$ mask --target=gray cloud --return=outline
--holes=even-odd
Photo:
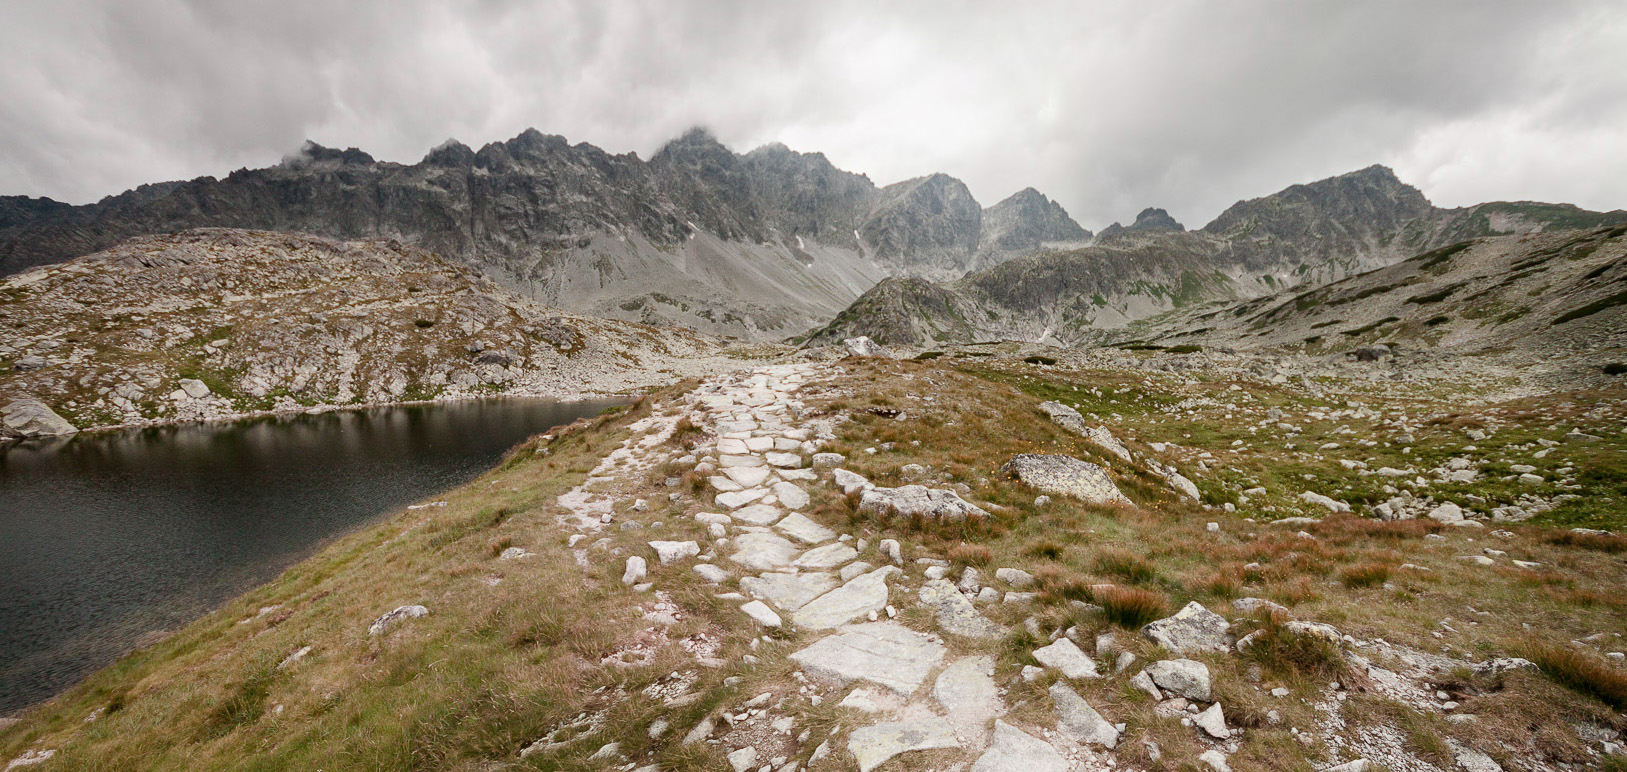
[[[1508,198],[1560,199],[1599,209],[1627,206],[1627,11],[1608,2],[1029,2],[1010,4],[940,2],[763,4],[742,2],[427,0],[216,2],[197,0],[24,0],[5,4],[0,16],[0,191],[84,202],[140,184],[273,164],[308,137],[327,145],[358,146],[383,159],[410,162],[451,136],[476,146],[534,127],[618,152],[648,154],[690,125],[704,125],[740,151],[772,140],[820,152],[882,184],[939,170],[963,178],[986,205],[1029,185],[1057,199],[1088,227],[1129,219],[1143,206],[1162,206],[1191,226],[1201,225],[1234,200],[1377,163],[1389,164],[1442,206]]]

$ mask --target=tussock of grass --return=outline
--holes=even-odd
[[[1107,619],[1114,624],[1130,629],[1137,629],[1166,615],[1169,607],[1168,601],[1162,594],[1146,589],[1114,586],[1092,592],[1092,600],[1102,608]]]
[[[1573,645],[1553,644],[1537,641],[1529,641],[1518,648],[1519,654],[1537,665],[1540,670],[1552,680],[1577,692],[1594,697],[1618,710],[1627,709],[1627,670],[1584,648]]]
[[[1338,578],[1345,587],[1353,589],[1369,587],[1381,585],[1389,579],[1393,568],[1388,564],[1380,562],[1365,562],[1341,568],[1338,572]]]
[[[948,559],[957,566],[987,566],[992,559],[992,551],[987,547],[983,545],[962,543],[950,549]]]
[[[1571,531],[1562,531],[1551,534],[1547,539],[1548,543],[1561,546],[1575,547],[1614,554],[1618,553],[1627,552],[1627,537],[1612,535],[1578,533]]]
[[[672,433],[668,440],[669,443],[686,448],[695,448],[706,436],[704,430],[693,422],[689,416],[685,415],[676,422]]]
[[[1150,562],[1140,555],[1125,549],[1116,547],[1107,547],[1097,553],[1095,561],[1095,570],[1100,573],[1110,575],[1134,583],[1142,583],[1152,580],[1156,574],[1156,567]]]
[[[1350,672],[1339,646],[1319,636],[1295,632],[1274,620],[1263,620],[1258,633],[1243,652],[1244,657],[1271,671],[1300,678],[1310,678],[1324,681],[1345,679]]]
[[[1028,546],[1024,551],[1026,555],[1036,558],[1054,560],[1061,558],[1066,550],[1065,546],[1058,542],[1050,539],[1043,539]]]

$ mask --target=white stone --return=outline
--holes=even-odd
[[[810,502],[810,497],[802,488],[790,482],[780,481],[771,486],[773,493],[780,501],[781,505],[789,509],[798,510],[806,507]]]
[[[803,555],[793,562],[793,566],[806,569],[820,570],[836,568],[853,560],[857,556],[857,552],[850,546],[841,542],[837,542],[808,550]]]
[[[775,534],[769,533],[745,533],[733,539],[737,551],[730,557],[732,561],[760,571],[767,571],[788,566],[799,554],[798,548],[791,542]]]
[[[1145,671],[1156,686],[1187,698],[1208,703],[1212,698],[1210,672],[1205,664],[1189,659],[1157,661],[1147,666]]]
[[[700,551],[699,545],[694,541],[652,541],[648,543],[651,548],[655,550],[661,563],[668,564],[691,557],[699,555]]]
[[[1068,772],[1070,768],[1069,762],[1048,743],[1025,733],[1001,721],[996,721],[991,746],[970,768],[970,772]]]
[[[1221,704],[1216,702],[1193,718],[1193,723],[1209,735],[1217,739],[1228,739],[1232,733],[1226,726]]]
[[[888,567],[862,575],[806,604],[793,614],[793,621],[800,627],[812,630],[827,629],[847,624],[881,611],[886,607],[888,598],[887,578],[899,569]]]
[[[760,601],[754,600],[741,606],[741,610],[745,613],[756,623],[766,628],[778,628],[783,624],[780,616],[767,605]]]
[[[926,717],[912,720],[883,723],[854,730],[849,737],[848,746],[862,772],[868,772],[890,759],[905,752],[959,747],[952,727],[947,720],[937,717]]]
[[[723,568],[707,563],[700,563],[693,566],[692,570],[699,575],[706,581],[713,584],[718,584],[727,580],[729,576],[729,572]]]
[[[1060,638],[1050,645],[1034,650],[1033,655],[1042,664],[1062,672],[1064,676],[1073,679],[1095,678],[1100,677],[1094,661],[1067,638]]]
[[[1078,742],[1097,744],[1110,750],[1116,747],[1119,739],[1119,732],[1115,726],[1107,721],[1079,695],[1065,683],[1058,681],[1051,686],[1049,692],[1057,708],[1058,716],[1058,730]]]
[[[784,611],[793,612],[838,586],[837,581],[828,573],[803,573],[797,574],[774,572],[766,572],[756,577],[745,577],[740,580],[741,589],[753,597],[768,601]]]
[[[910,696],[945,656],[945,646],[894,622],[875,622],[856,625],[821,639],[790,656],[812,677],[844,686],[856,680],[866,681],[889,689],[902,696]]]
[[[784,511],[776,506],[767,504],[753,504],[728,513],[735,520],[757,526],[768,526],[774,524],[784,515]]]
[[[718,494],[713,500],[718,506],[731,510],[743,507],[768,495],[769,491],[764,488],[754,488],[737,491],[731,491]]]
[[[777,522],[775,527],[795,540],[811,545],[830,541],[836,537],[835,532],[818,524],[809,518],[799,513],[793,512]]]

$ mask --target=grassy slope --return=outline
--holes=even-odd
[[[801,759],[822,736],[864,719],[828,701],[818,708],[797,695],[785,655],[811,638],[794,633],[755,643],[735,610],[682,566],[651,568],[683,616],[664,636],[711,643],[726,666],[700,669],[677,645],[655,649],[651,661],[628,667],[601,667],[604,657],[636,651],[651,625],[640,616],[655,600],[619,585],[620,559],[594,551],[585,576],[552,520],[552,498],[577,483],[626,433],[626,425],[670,397],[660,395],[625,414],[603,417],[552,443],[544,456],[523,446],[506,466],[444,497],[448,506],[410,512],[338,542],[265,587],[95,676],[0,735],[0,759],[33,747],[62,748],[51,769],[608,769],[615,764],[586,758],[606,742],[619,741],[627,758],[676,770],[724,767],[715,747],[679,745],[676,738],[712,710],[765,691],[777,692],[817,735],[792,756]],[[1263,438],[1232,428],[1223,404],[1176,415],[1167,409],[1195,395],[1242,403],[1229,382],[1031,365],[1014,359],[945,357],[928,362],[858,362],[841,381],[807,388],[801,396],[829,414],[850,414],[831,450],[848,454],[849,467],[884,486],[914,481],[967,485],[971,497],[1003,508],[989,524],[955,526],[882,522],[857,514],[848,499],[821,487],[807,513],[866,539],[900,538],[907,554],[949,557],[959,565],[1022,566],[1040,578],[1039,603],[988,606],[987,614],[1014,630],[1006,640],[953,647],[994,652],[1014,721],[1052,722],[1045,686],[1014,681],[1037,642],[1022,625],[1032,615],[1043,631],[1077,624],[1086,636],[1111,631],[1143,660],[1158,653],[1129,630],[1068,606],[1068,599],[1112,602],[1102,583],[1138,590],[1149,610],[1172,610],[1194,599],[1230,617],[1236,596],[1266,597],[1365,640],[1373,637],[1473,660],[1591,636],[1627,633],[1619,580],[1627,563],[1620,539],[1553,544],[1554,529],[1520,524],[1506,538],[1419,521],[1388,524],[1345,516],[1305,528],[1316,538],[1249,520],[1309,513],[1293,496],[1307,488],[1359,502],[1372,483],[1312,449],[1351,421],[1311,422],[1292,440]],[[1313,729],[1329,678],[1341,678],[1352,692],[1344,713],[1356,732],[1368,722],[1400,727],[1410,751],[1443,763],[1447,737],[1484,749],[1506,764],[1523,751],[1588,764],[1571,725],[1582,720],[1627,729],[1627,722],[1603,703],[1526,672],[1490,679],[1460,674],[1437,683],[1480,720],[1454,725],[1364,689],[1360,677],[1312,653],[1274,658],[1207,657],[1231,725],[1247,728],[1232,769],[1300,769],[1319,764],[1326,750],[1294,740],[1287,728]],[[1605,474],[1622,468],[1623,436],[1595,410],[1623,401],[1614,394],[1575,395],[1472,411],[1424,394],[1383,406],[1439,413],[1444,420],[1420,432],[1413,454],[1454,453],[1471,421],[1494,424],[1494,441],[1516,443],[1578,425],[1608,433],[1598,446],[1567,446],[1552,458]],[[1049,423],[1034,407],[1041,396],[1080,404],[1141,453],[1154,441],[1176,441],[1190,450],[1175,460],[1213,501],[1233,501],[1240,487],[1256,483],[1270,490],[1234,515],[1175,500],[1162,485]],[[1036,508],[1033,493],[996,473],[1017,452],[1061,452],[1107,464],[1138,508],[1093,507],[1062,500]],[[1161,718],[1126,681],[1125,675],[1075,684],[1103,714],[1130,726],[1121,761],[1142,758],[1141,738],[1156,739],[1173,768],[1188,768],[1202,748],[1177,719]],[[706,538],[681,504],[666,508],[664,469],[611,482],[620,498],[645,497],[681,538]],[[521,760],[516,751],[581,714],[601,712],[600,728],[577,742]],[[1297,411],[1334,407],[1298,392],[1247,382],[1252,406]],[[423,603],[433,612],[380,638],[367,638],[365,625],[381,613],[404,603]],[[697,701],[674,709],[640,694],[670,683],[673,672],[692,681]],[[925,631],[934,625],[907,590],[893,593],[902,621]],[[1490,545],[1507,552],[1496,567],[1468,566],[1455,559]],[[609,549],[635,550],[645,537],[637,531],[607,531]],[[889,770],[955,760],[952,753],[891,762]],[[316,647],[311,657],[279,671],[275,664],[304,644]],[[1378,467],[1400,448],[1351,450]],[[493,559],[510,544],[537,553],[518,562]],[[1620,518],[1619,496],[1589,512]],[[1508,558],[1541,562],[1540,570],[1515,570]],[[662,718],[673,728],[654,740],[647,729]],[[1195,469],[1199,452],[1210,452],[1212,473]],[[838,752],[814,769],[846,768]],[[907,478],[902,467],[913,462],[927,471]],[[1278,685],[1293,691],[1283,700],[1267,696]],[[902,422],[870,413],[904,410]],[[1554,520],[1595,516],[1556,510]]]

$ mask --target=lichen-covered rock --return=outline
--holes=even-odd
[[[1101,466],[1063,455],[1039,454],[1022,454],[1015,456],[1002,467],[1001,471],[1044,493],[1071,497],[1095,504],[1129,502]]]
[[[1059,402],[1050,401],[1039,404],[1039,408],[1049,416],[1052,422],[1065,429],[1083,437],[1126,462],[1133,461],[1130,451],[1107,429],[1087,424],[1081,414],[1073,408]]]
[[[911,518],[916,517],[938,521],[954,522],[970,518],[981,518],[989,516],[986,511],[966,501],[953,491],[942,489],[930,489],[921,485],[908,485],[896,488],[873,487],[863,491],[859,504],[859,511],[889,517]]]
[[[1228,650],[1227,632],[1230,624],[1223,618],[1212,612],[1196,601],[1192,601],[1173,616],[1152,622],[1142,628],[1142,632],[1146,637],[1176,653],[1184,655],[1207,652],[1224,652]]]

